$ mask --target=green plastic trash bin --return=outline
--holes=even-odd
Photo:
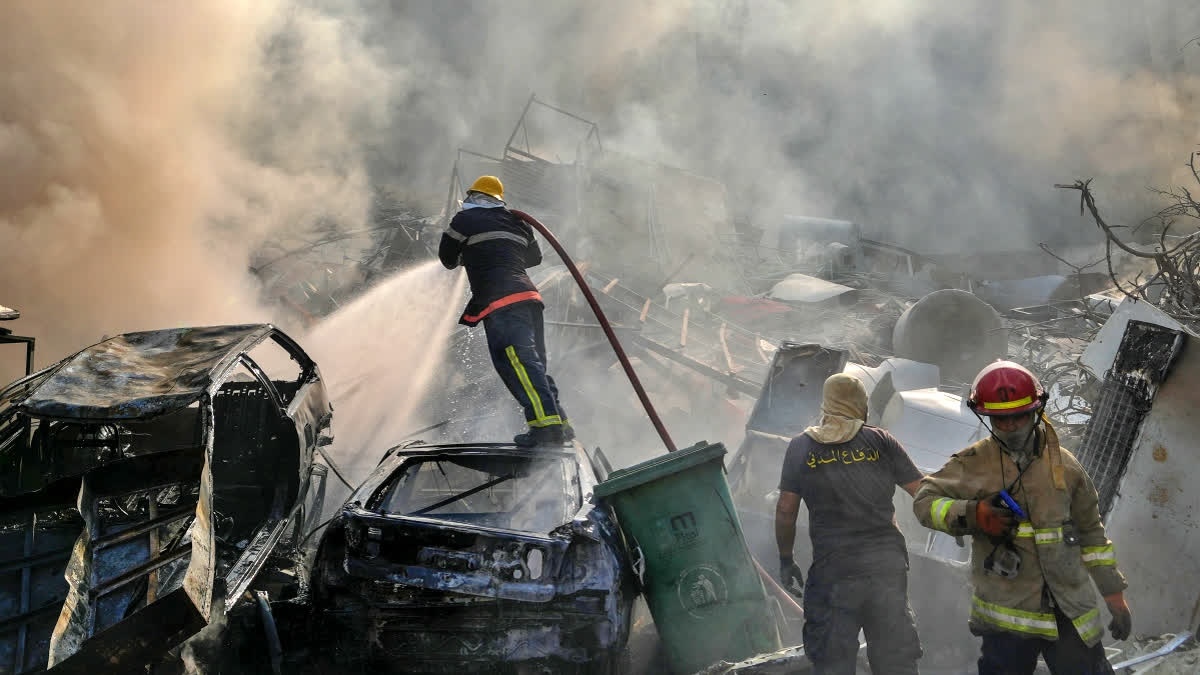
[[[640,548],[644,561],[643,591],[673,672],[690,674],[719,660],[734,661],[781,648],[779,636],[760,580],[744,540],[725,477],[723,456],[727,453],[723,445],[702,443],[614,472],[596,488],[596,495],[612,504],[629,545]]]

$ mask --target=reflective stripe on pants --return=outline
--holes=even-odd
[[[558,388],[547,372],[541,304],[523,302],[489,314],[483,321],[492,362],[505,386],[522,407],[528,425],[535,428],[563,424],[565,417],[558,401]]]

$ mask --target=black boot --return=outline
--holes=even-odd
[[[521,447],[532,447],[544,445],[562,445],[567,441],[561,424],[555,424],[549,426],[532,428],[528,431],[524,433],[516,435],[513,440],[515,444]]]

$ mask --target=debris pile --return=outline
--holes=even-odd
[[[630,542],[594,489],[614,471],[647,458],[646,427],[603,332],[565,267],[546,263],[532,273],[545,307],[545,340],[573,427],[598,448],[529,451],[484,441],[509,437],[518,418],[494,375],[482,330],[455,329],[444,353],[427,354],[433,381],[422,417],[440,421],[395,442],[363,484],[352,486],[320,448],[330,442],[331,403],[316,365],[293,340],[269,324],[175,329],[128,334],[105,340],[0,391],[0,543],[10,584],[0,586],[0,670],[75,670],[176,660],[252,662],[268,670],[422,663],[431,672],[462,672],[496,666],[624,673],[636,597],[644,588],[648,542]],[[724,465],[749,559],[774,557],[773,523],[780,467],[787,444],[819,415],[821,383],[832,373],[854,373],[869,395],[867,423],[890,429],[925,473],[989,431],[963,402],[971,377],[994,358],[1007,356],[1031,368],[1048,391],[1047,415],[1094,480],[1110,536],[1119,544],[1142,632],[1163,634],[1120,645],[1131,672],[1194,672],[1200,649],[1181,629],[1195,630],[1197,597],[1177,580],[1200,577],[1200,541],[1192,515],[1200,506],[1187,478],[1198,471],[1195,379],[1200,377],[1200,233],[1170,235],[1172,219],[1195,218],[1200,208],[1185,190],[1159,216],[1158,248],[1148,250],[1123,242],[1103,219],[1086,181],[1071,185],[1105,236],[1105,257],[1078,267],[1044,246],[1018,270],[972,255],[929,255],[864,237],[860,224],[784,213],[757,225],[731,222],[720,182],[605,150],[596,124],[532,96],[499,156],[459,151],[442,214],[421,217],[381,190],[370,226],[350,233],[330,226],[266,247],[253,267],[270,296],[308,327],[393,273],[428,261],[469,175],[493,174],[504,178],[511,206],[545,214],[586,259],[584,276],[664,413],[666,425],[739,448]],[[956,669],[976,656],[962,604],[946,606],[944,589],[967,584],[968,550],[960,539],[921,527],[903,496],[895,509],[910,550],[912,602],[929,643],[925,665]],[[718,662],[705,673],[772,673],[807,665],[796,648],[735,663]],[[322,519],[327,464],[353,493],[332,518]],[[687,599],[695,611],[722,600],[713,576],[696,575]],[[683,546],[695,535],[687,512],[654,524]],[[786,641],[798,642],[798,621],[780,606],[771,609]],[[33,340],[0,328],[0,343],[23,343],[32,366]],[[1131,258],[1148,265],[1148,274],[1118,275]],[[1107,274],[1086,271],[1107,260]],[[0,321],[19,314],[0,306]]]

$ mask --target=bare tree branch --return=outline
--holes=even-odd
[[[1091,178],[1068,184],[1056,184],[1056,188],[1079,190],[1081,213],[1088,212],[1105,237],[1105,258],[1109,278],[1120,293],[1128,297],[1150,302],[1182,322],[1200,327],[1200,229],[1184,235],[1171,235],[1171,229],[1180,223],[1180,217],[1200,221],[1200,207],[1189,188],[1181,186],[1172,191],[1151,190],[1156,194],[1173,202],[1142,222],[1134,232],[1153,220],[1159,224],[1157,247],[1149,251],[1124,241],[1115,231],[1122,228],[1107,222],[1101,214],[1090,188]],[[1136,273],[1131,280],[1119,277],[1114,262],[1114,247],[1135,258],[1153,263],[1154,270],[1144,281],[1142,272]],[[1188,166],[1196,182],[1200,186],[1200,171],[1196,164],[1197,151],[1189,156]],[[1044,251],[1077,271],[1081,270],[1042,245]],[[1173,245],[1168,245],[1168,237],[1177,238]]]

